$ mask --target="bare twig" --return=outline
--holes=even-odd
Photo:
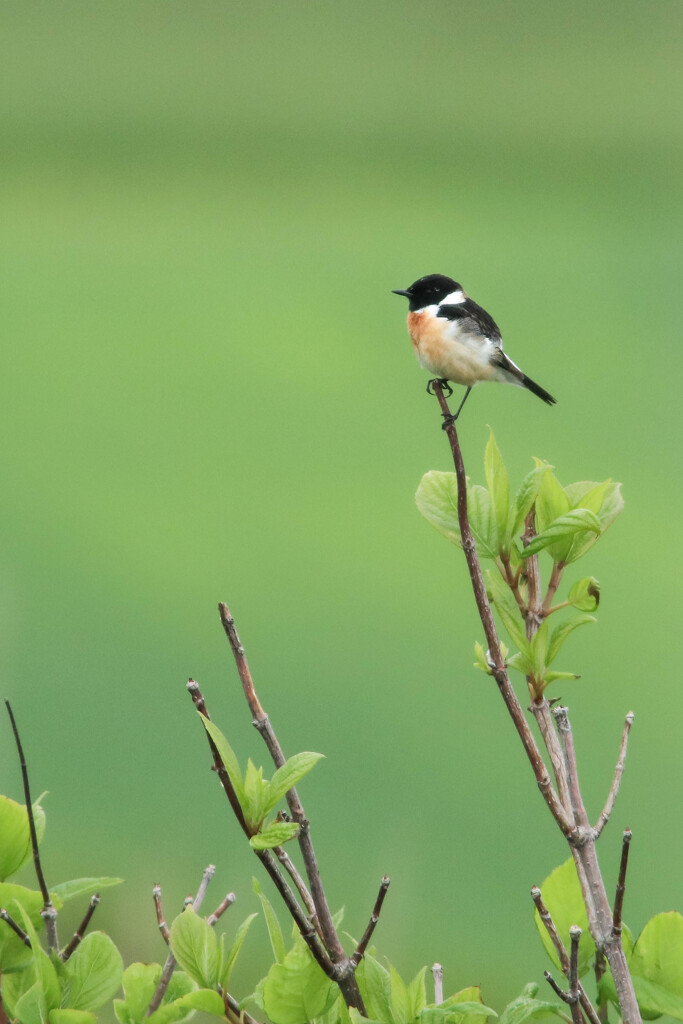
[[[626,829],[623,834],[622,849],[620,865],[613,915],[613,926],[612,930],[614,935],[621,936],[622,928],[622,914],[625,889],[626,874],[628,865],[628,859],[632,834],[631,829]]]
[[[315,905],[312,898],[300,873],[284,847],[280,846],[272,849],[278,860],[290,876],[305,906],[312,923],[322,938]]]
[[[354,966],[358,966],[365,953],[379,919],[383,903],[390,884],[390,880],[388,876],[384,876],[381,882],[378,894],[369,923],[356,949],[350,958],[351,962]]]
[[[297,792],[293,786],[285,795],[292,819],[299,824],[298,841],[304,864],[311,896],[315,909],[316,919],[326,951],[332,964],[337,968],[338,982],[347,1006],[355,1007],[364,1015],[365,1010],[358,985],[353,975],[354,966],[347,956],[337,933],[324,889],[315,851],[310,834],[310,826]],[[277,769],[287,760],[267,714],[257,696],[245,652],[237,632],[234,619],[227,605],[221,601],[218,608],[222,624],[230,645],[243,689],[252,717],[254,726],[263,738]]]
[[[225,912],[236,900],[236,894],[233,892],[227,894],[218,906],[207,919],[207,922],[212,928]]]
[[[8,925],[28,948],[32,948],[30,940],[28,936],[18,924],[17,924],[5,908],[0,908],[0,920],[5,921]]]
[[[570,926],[570,933],[571,946],[570,957],[570,963],[568,979],[569,983],[568,1000],[572,1014],[573,1024],[583,1024],[583,1019],[579,1002],[579,986],[578,967],[579,945],[582,932],[581,928],[577,926]]]
[[[80,924],[76,930],[70,941],[60,955],[63,961],[67,961],[82,941],[91,919],[96,909],[100,902],[100,895],[97,893],[92,896],[87,910]]]
[[[444,428],[449,439],[457,478],[457,507],[461,538],[476,602],[488,645],[492,673],[522,741],[544,799],[570,846],[581,884],[591,932],[598,949],[604,950],[613,975],[624,1024],[640,1024],[641,1018],[630,974],[619,936],[612,934],[612,916],[597,858],[593,833],[579,791],[575,757],[571,735],[562,734],[559,718],[560,739],[566,741],[563,747],[569,794],[572,806],[571,812],[554,789],[543,760],[509,680],[501,654],[497,632],[483,581],[481,569],[467,515],[467,480],[456,429],[440,383],[435,381],[433,386],[444,420]],[[530,568],[532,578],[528,578],[530,611],[538,604],[539,587],[532,566],[525,568],[528,576]],[[527,534],[532,525],[527,519]]]
[[[619,790],[624,769],[630,730],[634,719],[634,714],[631,710],[626,716],[621,742],[619,754],[612,783],[605,806],[595,826],[595,836],[599,837],[611,815]]]
[[[163,940],[168,946],[169,940],[169,931],[164,913],[162,899],[162,887],[158,884],[153,887],[153,897],[158,925]]]
[[[550,614],[553,599],[561,581],[565,565],[563,562],[554,562],[546,594],[543,603],[542,610],[545,617]],[[551,610],[557,610],[556,608]]]
[[[50,951],[59,952],[59,943],[57,929],[57,911],[52,902],[42,869],[40,858],[28,776],[27,766],[16,721],[9,701],[5,700],[7,710],[11,724],[19,757],[28,818],[34,866],[40,890],[43,897],[43,908],[41,916],[45,922],[47,942]]]
[[[538,887],[532,887],[531,895],[540,917],[556,950],[562,971],[568,978],[570,971],[570,957],[558,932],[551,915],[543,901],[541,891]],[[581,1007],[591,1024],[601,1024],[599,1014],[579,981],[578,986],[578,994]]]
[[[173,953],[169,952],[163,968],[161,977],[145,1015],[149,1017],[159,1008],[166,992],[177,963]],[[211,864],[205,868],[195,899],[191,901],[194,911],[199,912],[209,884],[215,873],[215,866]],[[186,900],[184,906],[188,905]]]
[[[439,963],[434,963],[431,968],[434,984],[434,1001],[437,1006],[443,1002],[443,966]]]

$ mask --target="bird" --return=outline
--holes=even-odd
[[[489,380],[510,383],[529,390],[549,405],[556,404],[556,399],[527,375],[504,353],[500,330],[491,315],[472,299],[457,281],[445,275],[431,274],[420,278],[406,289],[393,290],[394,294],[405,296],[409,301],[407,324],[417,358],[421,366],[435,376],[426,387],[431,395],[434,382],[439,382],[452,393],[448,381],[466,386],[466,393],[450,422],[457,419],[474,385]]]

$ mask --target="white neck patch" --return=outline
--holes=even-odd
[[[462,303],[465,301],[466,297],[464,293],[461,289],[459,289],[452,292],[443,298],[439,304],[442,305],[457,305]]]

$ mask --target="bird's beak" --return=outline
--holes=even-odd
[[[392,293],[406,297],[410,297],[410,291],[406,290],[392,290]]]

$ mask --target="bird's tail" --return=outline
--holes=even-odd
[[[539,385],[533,380],[524,374],[522,374],[520,382],[522,386],[529,390],[545,402],[550,405],[556,404],[556,399],[548,392]]]

